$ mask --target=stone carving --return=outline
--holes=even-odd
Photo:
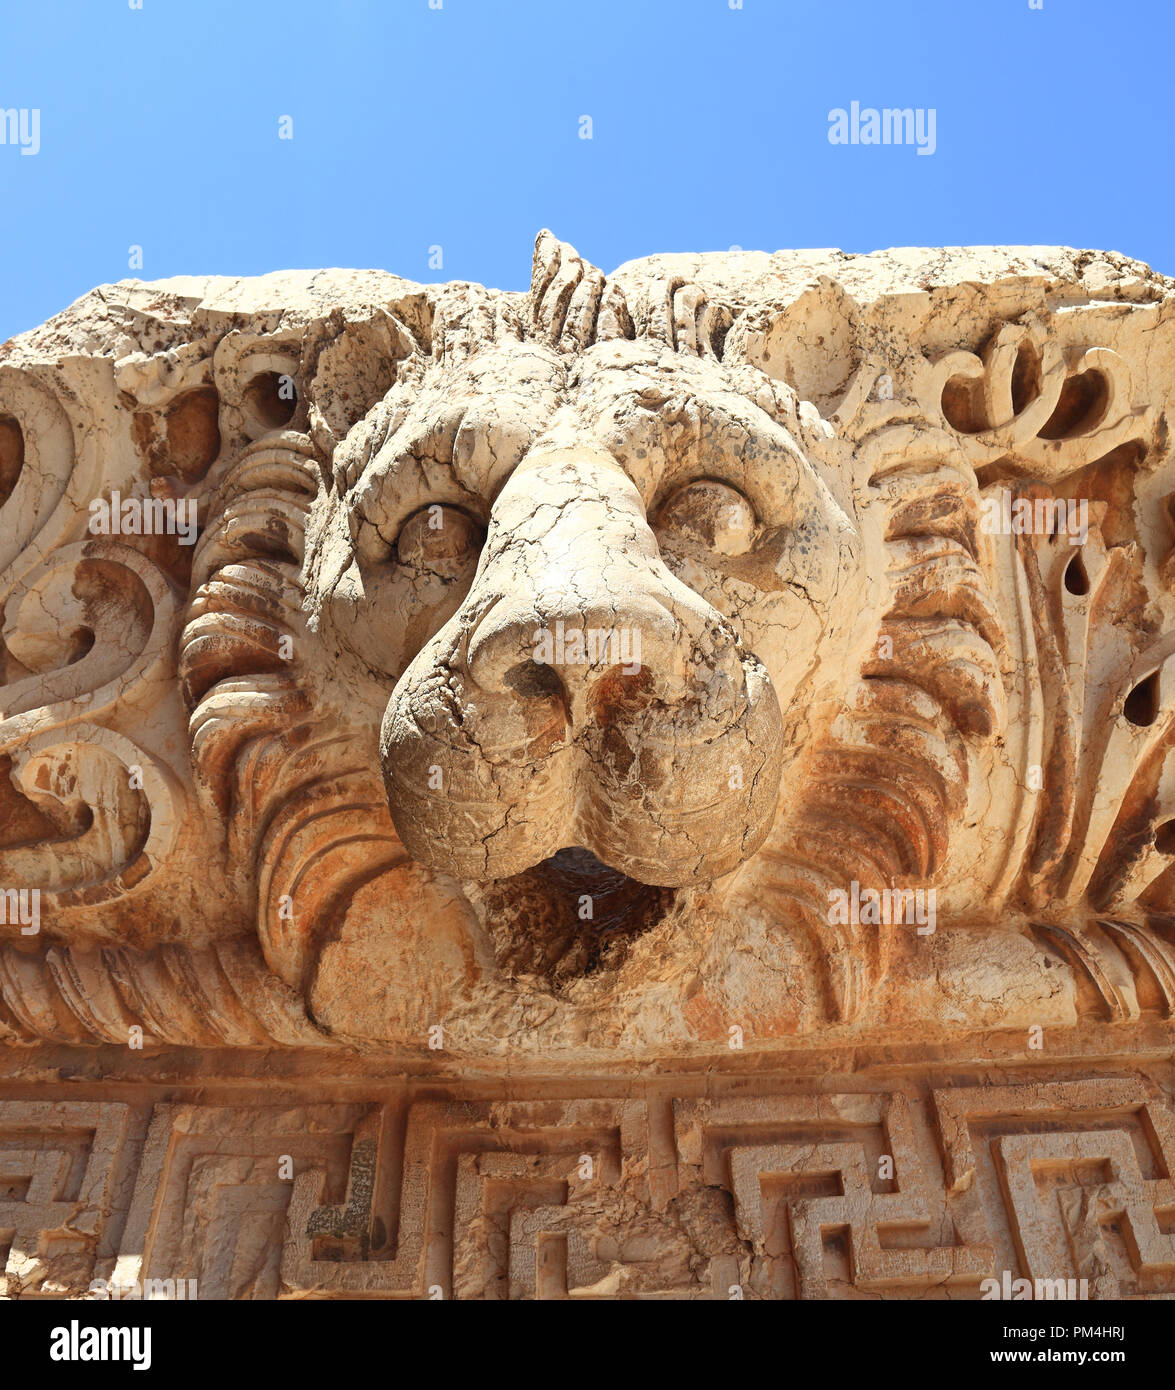
[[[995,992],[1019,992],[1046,1023],[1172,1007],[1169,926],[1170,525],[1162,354],[1170,289],[1136,262],[1063,253],[654,257],[606,277],[544,232],[526,296],[358,274],[122,287],[5,346],[0,371],[5,454],[3,751],[9,760],[3,883],[42,892],[40,940],[9,942],[0,960],[5,1027],[15,1036],[119,1040],[136,1021],[151,1041],[255,1045],[351,1041],[422,1048],[437,1023],[463,1051],[632,1047],[638,1053],[725,1046],[730,1026],[755,1039],[890,1021],[902,995],[928,993],[914,1023],[933,1029],[947,1004],[983,1027],[992,1021],[949,984],[982,958]]]
[[[4,1295],[9,1298],[29,1294],[68,1296],[86,1288],[94,1263],[113,1253],[108,1224],[112,1215],[132,1128],[129,1107],[116,1103],[51,1103],[36,1101],[5,1103],[0,1118],[0,1238],[5,1246]]]
[[[937,929],[989,916],[1072,963],[1072,987],[1038,1003],[1078,1010],[1091,991],[1108,1018],[1132,1018],[1152,995],[1169,1011],[1172,964],[1165,934],[1169,703],[1163,390],[1137,344],[1162,340],[1168,290],[1141,266],[1108,258],[1019,275],[992,255],[963,315],[954,278],[883,256],[653,258],[606,278],[544,232],[528,296],[350,275],[333,284],[177,285],[96,297],[4,351],[4,742],[12,781],[4,883],[42,891],[43,941],[4,948],[4,1000],[14,1034],[115,1039],[134,1017],[159,1041],[300,1042],[320,1034],[420,1045],[431,1022],[459,1017],[474,1051],[499,1027],[562,1047],[635,1031],[644,1050],[724,1039],[727,1021],[762,1036],[867,1020],[903,926],[867,920],[870,891],[935,888]],[[1053,523],[1008,535],[984,522],[1025,505]],[[199,541],[157,524],[193,505]],[[109,500],[109,536],[93,537],[94,499]],[[262,960],[239,950],[249,918]],[[62,333],[87,349],[59,364]],[[1081,507],[1080,535],[1056,526]],[[833,902],[857,883],[851,913]]]
[[[869,1078],[855,1090],[807,1094],[784,1080],[763,1078],[754,1097],[701,1092],[696,1081],[678,1082],[689,1094],[644,1087],[637,1096],[581,1100],[523,1083],[509,1102],[400,1089],[377,1100],[343,1104],[47,1104],[13,1101],[0,1104],[9,1294],[114,1298],[376,1297],[398,1299],[713,1299],[992,1298],[1004,1277],[1074,1286],[1088,1300],[1172,1296],[1170,1083],[1108,1075],[1091,1080],[945,1087]]]
[[[1175,993],[1175,488],[1168,423],[1175,289],[1137,261],[1052,248],[654,256],[605,275],[544,231],[526,294],[343,271],[108,286],[0,349],[0,1113],[8,1295],[81,1296],[108,1285],[203,1290],[205,1297],[712,1298],[980,1297],[991,1279],[1076,1280],[1098,1297],[1171,1294],[1169,1054]],[[134,1087],[40,1092],[46,1065],[83,1072],[90,1057]],[[224,1094],[184,1088],[192,1056]],[[744,1062],[760,1068],[741,1092],[725,1083]]]

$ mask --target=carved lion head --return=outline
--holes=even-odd
[[[886,883],[923,880],[942,863],[966,783],[965,737],[990,735],[1000,679],[990,643],[999,639],[977,559],[975,487],[949,471],[861,458],[813,407],[769,373],[764,332],[686,282],[648,279],[633,299],[544,233],[537,244],[532,292],[522,300],[465,287],[440,296],[426,324],[385,319],[298,366],[313,381],[300,426],[249,448],[225,483],[199,553],[181,663],[193,715],[193,754],[208,795],[251,827],[236,852],[260,866],[262,940],[273,969],[304,990],[366,884],[387,875],[472,910],[502,979],[549,991],[620,970],[637,936],[764,907],[790,918],[837,1014],[855,1014],[883,963],[889,932],[829,927],[828,885],[858,875]],[[333,379],[370,382],[369,397],[340,408]],[[908,550],[896,596],[889,578],[897,547]]]
[[[935,1013],[966,989],[975,929],[999,911],[1007,923],[993,991],[1021,990],[1028,1008],[1076,1009],[1080,987],[1049,974],[1056,948],[1127,1013],[1137,962],[1165,989],[1167,673],[1164,554],[1151,521],[1159,485],[1135,483],[1165,447],[1160,415],[1138,393],[1105,317],[1058,308],[1082,272],[1010,273],[959,316],[955,287],[936,288],[930,264],[813,254],[651,258],[606,277],[544,232],[526,295],[333,273],[302,288],[299,309],[258,309],[246,287],[223,286],[212,310],[178,288],[144,289],[116,325],[104,300],[88,384],[25,369],[0,420],[1,474],[27,489],[26,451],[64,496],[21,503],[33,529],[16,541],[6,609],[7,734],[23,827],[75,836],[76,859],[54,859],[55,909],[66,926],[106,903],[98,936],[51,947],[36,983],[54,1020],[85,1005],[89,1032],[117,1037],[128,999],[152,1005],[158,1035],[322,1037],[417,1043],[442,1024],[464,1049],[714,1045],[734,1026],[768,1038],[858,1020],[893,960]],[[153,496],[199,506],[199,539],[75,540],[68,527],[90,497],[147,471]],[[951,941],[918,940],[916,919],[856,913],[868,894],[934,893]],[[986,524],[1013,504],[1092,508],[1082,536]],[[92,952],[166,913],[175,903],[166,956]],[[169,704],[168,614],[178,610],[178,700]],[[259,983],[240,940],[249,918],[268,973]],[[41,872],[34,850],[0,846],[0,863]],[[206,999],[181,952],[211,951],[200,978],[221,992]],[[69,391],[111,403],[84,426]]]

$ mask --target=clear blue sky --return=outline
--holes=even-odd
[[[38,323],[99,282],[185,273],[253,274],[284,267],[379,266],[418,280],[474,279],[509,289],[526,286],[534,233],[546,225],[604,269],[657,250],[834,246],[861,251],[901,244],[1056,243],[1121,250],[1173,275],[1171,62],[1175,49],[1175,0],[1045,0],[1038,11],[1025,0],[744,0],[741,11],[725,0],[445,0],[438,11],[422,0],[145,0],[0,0],[0,107],[40,110],[40,150],[34,157],[0,144],[0,340]],[[860,105],[935,109],[937,150],[828,143],[830,109]],[[129,246],[143,247],[143,270],[128,271]],[[429,246],[443,246],[443,270],[429,270]],[[280,116],[292,116],[294,139],[278,140]],[[592,140],[579,139],[580,116],[592,116]]]

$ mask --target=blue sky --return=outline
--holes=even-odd
[[[546,225],[604,270],[651,251],[834,246],[860,251],[903,244],[1054,243],[1119,250],[1175,275],[1169,66],[1175,32],[1172,0],[1042,0],[852,0],[694,0],[445,0],[439,10],[420,0],[141,0],[0,0],[0,107],[40,111],[40,149],[34,157],[0,144],[0,339],[35,325],[99,282],[182,273],[250,274],[297,266],[382,267],[418,280],[472,279],[511,289],[526,286],[534,233]],[[937,148],[927,157],[911,146],[831,145],[828,112],[859,105],[934,109]],[[129,247],[142,246],[142,271],[128,270]],[[293,139],[279,140],[279,117],[293,117]],[[429,269],[430,246],[441,246],[443,269]],[[579,138],[583,115],[592,117],[592,139]]]

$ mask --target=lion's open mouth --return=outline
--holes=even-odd
[[[615,969],[622,963],[633,940],[661,920],[672,905],[677,889],[646,885],[605,864],[583,847],[568,847],[515,876],[466,886],[494,946],[497,964],[511,978],[530,976],[556,988],[599,971]]]

